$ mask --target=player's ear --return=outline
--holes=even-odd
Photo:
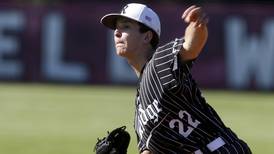
[[[153,37],[153,33],[151,31],[147,31],[146,33],[145,31],[144,40],[145,43],[150,43]]]

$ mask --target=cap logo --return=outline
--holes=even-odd
[[[126,13],[126,8],[127,10],[128,6],[127,4],[122,10],[121,13],[124,14]]]
[[[148,16],[145,16],[145,19],[150,22],[152,21],[152,18]]]

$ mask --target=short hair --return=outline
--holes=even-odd
[[[139,31],[142,33],[144,33],[148,31],[151,31],[153,34],[153,36],[150,42],[151,45],[154,50],[156,50],[157,46],[159,42],[159,40],[158,36],[155,31],[150,28],[147,26],[139,22],[138,23],[140,27]]]

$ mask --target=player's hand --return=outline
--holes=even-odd
[[[193,59],[197,57],[201,51],[205,44],[207,39],[208,35],[207,27],[208,19],[206,15],[203,11],[201,7],[198,7],[194,5],[186,9],[182,15],[182,18],[184,22],[188,24],[187,28],[186,28],[184,36],[185,40],[183,47],[185,51],[181,53],[183,53],[183,58],[186,59]]]

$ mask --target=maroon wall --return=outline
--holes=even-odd
[[[5,81],[44,82],[70,82],[94,84],[135,84],[136,78],[130,68],[123,59],[115,56],[111,44],[111,32],[109,31],[99,23],[100,18],[105,14],[117,10],[119,11],[122,6],[118,4],[106,3],[96,3],[92,4],[83,4],[48,6],[17,5],[13,4],[0,5],[0,80]],[[249,4],[241,5],[232,5],[208,4],[203,6],[211,20],[208,25],[209,29],[209,38],[206,46],[203,52],[197,60],[192,73],[202,87],[209,88],[264,89],[274,89],[274,49],[273,45],[274,35],[274,6],[253,5]],[[159,15],[162,23],[161,45],[162,44],[176,37],[181,37],[184,31],[185,25],[180,18],[186,6],[172,4],[162,5],[156,4],[152,6]]]

